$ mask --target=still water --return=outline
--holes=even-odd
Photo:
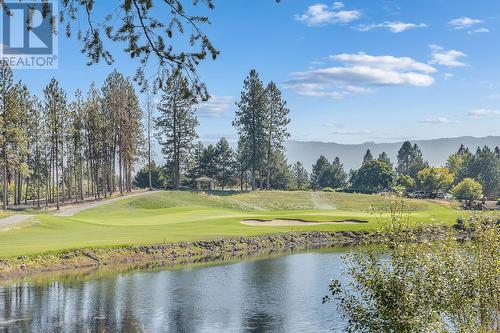
[[[327,295],[330,278],[341,278],[342,255],[346,253],[342,249],[316,252],[299,253],[270,257],[251,258],[242,261],[151,271],[136,271],[113,274],[95,274],[80,276],[41,279],[0,285],[0,332],[333,332],[342,332],[342,322],[334,304],[322,304],[322,296]]]

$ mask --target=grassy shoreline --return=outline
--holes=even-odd
[[[268,252],[273,253],[294,250],[303,250],[336,247],[356,246],[379,243],[383,235],[376,231],[339,231],[335,232],[317,231],[307,231],[305,232],[291,232],[245,237],[223,238],[207,241],[171,243],[163,243],[151,245],[79,249],[5,259],[0,259],[0,279],[6,280],[36,275],[38,273],[64,271],[87,268],[113,267],[117,265],[124,267],[130,267],[148,263],[160,266],[171,265],[180,265],[199,262],[208,262],[220,260],[229,257],[238,257],[249,256]],[[438,239],[444,235],[449,226],[443,225],[430,225],[417,229],[421,237],[429,240]]]

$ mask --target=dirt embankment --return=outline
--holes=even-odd
[[[127,246],[111,248],[82,249],[32,256],[23,256],[16,258],[0,259],[0,279],[25,276],[41,272],[60,271],[71,269],[89,267],[97,267],[111,265],[135,265],[139,263],[152,262],[161,263],[165,265],[217,260],[229,256],[248,255],[266,252],[274,252],[340,246],[349,246],[379,243],[383,235],[377,232],[358,231],[324,232],[310,231],[312,232],[293,232],[247,237],[226,238],[204,241],[160,244],[143,246]],[[418,231],[418,236],[427,240],[441,239],[446,234],[447,226],[429,226]]]

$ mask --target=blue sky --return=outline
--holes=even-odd
[[[236,136],[231,124],[243,81],[250,69],[256,68],[265,82],[273,80],[280,86],[291,110],[290,130],[293,139],[348,143],[400,141],[406,139],[428,139],[442,137],[500,135],[500,0],[466,1],[462,0],[376,1],[319,1],[283,0],[278,5],[272,0],[215,0],[216,8],[209,12],[212,25],[205,30],[222,55],[215,61],[207,60],[198,69],[214,98],[199,108],[199,136],[204,140],[214,140],[224,136],[234,140]],[[121,45],[111,45],[116,60],[112,66],[101,64],[87,67],[85,57],[79,53],[79,41],[61,36],[59,40],[59,68],[55,70],[16,70],[15,77],[24,80],[34,92],[39,95],[52,76],[57,76],[70,97],[78,87],[85,92],[93,81],[100,85],[115,67],[126,75],[134,75],[136,63],[120,52]],[[112,10],[109,2],[100,2],[96,15]]]

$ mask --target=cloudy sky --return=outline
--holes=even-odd
[[[500,135],[500,0],[487,0],[351,1],[335,2],[327,1],[283,0],[278,5],[272,0],[215,0],[216,8],[209,13],[213,24],[206,30],[221,54],[217,60],[204,62],[199,71],[212,95],[212,100],[199,107],[200,137],[204,140],[213,140],[223,136],[234,140],[235,133],[231,123],[244,78],[252,68],[256,68],[264,82],[275,81],[282,90],[290,108],[292,121],[290,127],[293,139],[347,143],[400,141],[406,139],[426,139],[442,137]],[[16,71],[16,78],[22,78],[38,94],[53,75],[59,78],[70,96],[77,87],[85,91],[93,80],[99,85],[114,67],[128,75],[133,75],[136,63],[117,53],[115,65],[85,66],[86,59],[79,53],[79,42],[61,36],[59,42],[59,70]],[[102,4],[98,12],[106,12],[109,3]]]

